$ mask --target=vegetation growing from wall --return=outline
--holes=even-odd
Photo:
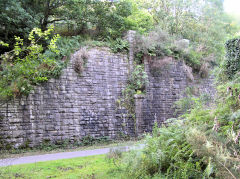
[[[154,20],[155,25],[157,24],[163,31],[167,32],[171,35],[175,35],[179,37],[179,38],[188,39],[197,50],[202,53],[204,58],[208,57],[209,55],[214,54],[214,59],[219,62],[224,55],[224,42],[230,37],[228,36],[238,31],[236,23],[234,24],[232,19],[228,15],[224,13],[223,4],[222,0],[213,0],[215,1],[207,0],[198,0],[194,1],[190,0],[156,0],[148,0],[144,1],[140,0],[135,0],[139,8],[147,10],[152,16]]]
[[[240,82],[238,76],[235,76],[226,81],[218,81],[217,94],[215,101],[211,103],[206,103],[205,97],[196,97],[190,88],[186,91],[187,96],[176,103],[187,112],[178,119],[170,119],[171,123],[168,127],[159,128],[155,127],[152,135],[145,136],[146,146],[143,151],[136,151],[129,154],[123,161],[127,165],[123,169],[126,175],[132,178],[224,178],[232,178],[236,179],[240,177],[240,159],[239,155],[240,147],[239,112],[240,108],[239,95]],[[233,42],[232,46],[237,49],[227,49],[227,53],[238,50],[239,46],[235,44],[236,39],[228,41],[228,43]],[[238,59],[239,54],[231,57],[227,54],[226,61]],[[222,68],[221,75],[228,79],[228,74]],[[236,69],[235,73],[238,73],[237,63],[232,63],[233,67],[232,69]]]
[[[45,56],[50,55],[49,59],[57,58],[60,59],[78,48],[84,44],[100,46],[105,45],[109,46],[113,52],[128,52],[128,43],[121,38],[126,31],[131,29],[137,31],[141,34],[136,39],[138,45],[135,51],[136,63],[141,64],[143,55],[157,56],[160,57],[165,55],[177,58],[184,59],[187,65],[205,77],[208,72],[208,68],[211,64],[215,64],[223,58],[223,42],[227,37],[235,32],[237,27],[231,24],[232,20],[223,13],[222,5],[220,1],[213,1],[205,0],[201,2],[167,0],[161,1],[154,1],[150,0],[144,1],[139,0],[103,1],[64,0],[58,1],[53,0],[41,1],[33,1],[11,0],[11,1],[1,1],[1,26],[0,31],[5,32],[0,34],[0,40],[9,44],[8,46],[1,45],[0,53],[8,52],[14,49],[14,35],[20,37],[21,41],[26,47],[31,45],[31,40],[28,40],[28,35],[35,26],[45,31],[49,25],[55,25],[55,33],[59,32],[64,36],[70,36],[59,39],[56,43],[60,52],[53,57],[53,53],[47,52],[47,41],[43,40],[38,41],[38,45],[43,46],[42,52]],[[29,82],[25,80],[21,80],[25,84],[10,84],[4,80],[1,82],[3,86],[12,86],[9,90],[4,92],[3,96],[13,98],[22,94],[27,94],[32,89],[31,84],[37,84],[40,80],[44,81],[51,76],[58,76],[64,63],[59,60],[56,60],[54,71],[50,70],[52,74],[38,76]],[[21,71],[22,66],[19,63],[10,68],[12,72],[17,70]],[[25,79],[24,75],[19,74],[17,77]],[[4,72],[10,76],[9,69]],[[176,9],[175,13],[169,9]],[[21,90],[17,86],[24,86]],[[6,62],[1,61],[1,66]],[[13,74],[12,78],[17,81]],[[15,8],[15,14],[12,13]],[[189,39],[184,41],[180,39]]]
[[[198,47],[193,45],[193,43],[186,39],[182,39],[176,36],[171,35],[167,32],[163,31],[160,27],[158,27],[151,31],[146,35],[142,35],[138,34],[135,40],[135,44],[137,44],[134,49],[135,59],[138,63],[143,63],[143,56],[147,56],[154,57],[150,59],[160,59],[167,56],[172,57],[177,60],[183,60],[187,66],[191,67],[191,71],[198,73],[203,77],[207,77],[209,69],[212,66],[210,65],[214,60],[214,56],[209,56],[205,57],[204,53],[198,50]]]
[[[223,67],[225,71],[226,76],[227,74],[228,79],[233,79],[238,72],[239,72],[240,68],[240,39],[238,38],[233,38],[235,39],[228,40],[225,45],[227,52],[225,61],[223,63]]]
[[[56,43],[59,37],[60,36],[56,35],[49,37],[54,28],[50,28],[43,32],[39,28],[34,28],[29,35],[28,38],[30,42],[28,46],[24,44],[24,40],[19,37],[15,37],[15,41],[14,49],[1,55],[1,66],[0,75],[1,79],[0,84],[0,99],[7,100],[18,97],[22,95],[28,95],[32,89],[34,85],[47,81],[49,78],[58,76],[61,72],[61,70],[64,66],[65,63],[59,59],[62,55],[56,45]],[[46,45],[39,44],[39,41],[44,41]],[[2,45],[8,46],[8,45],[2,42]]]
[[[77,72],[79,74],[81,74],[83,72],[85,65],[86,67],[87,59],[89,58],[89,54],[87,53],[86,48],[81,48],[80,50],[75,53],[75,59],[74,57],[73,67],[76,73]]]
[[[131,153],[123,160],[124,164],[122,170],[129,178],[240,178],[240,132],[239,128],[240,122],[240,81],[239,74],[240,68],[239,37],[226,42],[227,55],[225,59],[224,43],[240,29],[232,23],[232,19],[224,13],[222,0],[125,0],[113,2],[109,1],[86,0],[38,0],[34,1],[26,0],[1,0],[0,5],[1,14],[0,31],[1,56],[0,63],[0,99],[7,100],[29,94],[33,86],[46,81],[50,78],[58,76],[66,64],[67,56],[82,45],[95,46],[109,46],[113,52],[128,52],[128,43],[121,38],[127,30],[136,30],[139,34],[136,39],[136,48],[134,49],[135,63],[125,90],[119,104],[129,110],[130,115],[134,118],[134,94],[144,93],[147,79],[142,65],[144,56],[160,57],[168,56],[184,60],[187,65],[205,77],[208,72],[208,67],[221,64],[217,74],[218,93],[213,104],[204,103],[201,98],[189,95],[177,103],[187,112],[179,118],[183,121],[177,120],[168,127],[159,129],[155,128],[153,134],[146,137],[146,146],[144,150]],[[76,66],[76,71],[81,72],[84,66],[83,57]],[[61,38],[56,34],[57,32],[66,37]],[[55,34],[53,29],[49,26],[55,24]],[[86,139],[85,143],[92,142],[92,139]]]
[[[146,86],[148,82],[147,75],[145,71],[144,72],[144,67],[145,66],[141,65],[134,64],[134,67],[132,72],[131,73],[126,86],[124,90],[122,92],[122,98],[121,98],[117,101],[117,105],[126,109],[129,115],[129,117],[134,119],[135,121],[135,100],[134,95],[137,94],[145,94]]]

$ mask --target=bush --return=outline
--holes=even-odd
[[[159,28],[156,28],[156,29],[150,32],[146,35],[142,35],[138,34],[136,36],[135,43],[136,43],[134,51],[135,54],[140,53],[142,53],[146,55],[155,56],[163,56],[168,52],[168,48],[172,41],[169,34],[163,31]]]
[[[129,49],[129,45],[128,41],[124,40],[120,38],[115,39],[117,40],[110,40],[110,46],[109,46],[113,53],[123,52],[127,53],[125,52],[128,52]]]
[[[119,169],[120,169],[121,162],[122,156],[123,158],[123,153],[127,152],[126,151],[126,147],[118,147],[116,148],[111,148],[109,152],[106,156],[106,158],[109,162],[113,162],[115,166]]]
[[[105,136],[97,138],[93,137],[89,135],[82,137],[82,139],[80,141],[80,145],[83,146],[87,146],[96,144],[100,144],[107,143],[111,142],[111,138],[110,140],[109,138]]]
[[[236,39],[232,39],[228,41],[227,41],[225,45],[227,53],[226,55],[226,59],[225,59],[223,67],[224,67],[225,73],[229,79],[233,79],[234,75],[240,71],[240,39],[238,38],[234,38]]]
[[[143,59],[141,59],[144,55],[151,56],[155,56],[159,58],[161,58],[165,56],[172,57],[176,59],[184,60],[185,64],[187,65],[193,69],[193,72],[198,72],[200,71],[201,76],[205,77],[207,76],[208,66],[209,68],[207,59],[209,58],[205,58],[201,51],[198,51],[196,47],[192,46],[190,46],[190,42],[188,40],[184,39],[179,40],[179,38],[169,34],[158,27],[153,30],[146,35],[142,35],[138,34],[136,36],[135,43],[136,43],[134,51],[135,55],[135,61],[137,61],[137,63],[141,63]],[[190,79],[192,80],[192,76]]]
[[[209,131],[209,125],[205,125],[201,126],[190,128],[187,134],[187,140],[191,145],[194,152],[199,156],[197,157],[202,157],[209,161],[208,165],[212,167],[206,171],[210,172],[212,177],[215,178],[223,178],[221,179],[230,178],[239,178],[240,176],[239,170],[240,168],[240,159],[237,153],[235,152],[239,151],[240,146],[228,137],[222,136],[221,133],[217,133],[216,131],[210,129]]]
[[[130,116],[131,117],[135,118],[135,104],[134,95],[138,93],[144,94],[145,93],[145,89],[148,82],[147,79],[147,75],[145,71],[144,70],[144,66],[142,65],[138,65],[134,64],[134,68],[128,80],[126,87],[122,92],[122,98],[119,100],[118,101],[119,105],[127,109]]]
[[[184,126],[182,122],[178,121],[168,127],[159,128],[155,128],[153,134],[146,136],[145,147],[142,151],[135,151],[131,152],[126,156],[124,161],[125,165],[125,172],[128,178],[151,178],[155,176],[160,176],[163,178],[199,178],[208,177],[206,172],[208,164],[203,158],[196,155],[187,141],[186,134],[188,127]]]
[[[50,29],[44,32],[37,28],[34,28],[28,36],[31,45],[25,46],[23,39],[19,37],[15,37],[16,42],[13,50],[5,53],[1,57],[0,84],[0,100],[7,100],[22,96],[23,95],[28,95],[33,88],[34,85],[47,81],[50,77],[56,77],[60,75],[61,71],[65,64],[61,59],[62,55],[56,44],[57,40],[60,38],[58,34],[50,38],[53,27],[50,28]],[[0,43],[3,45],[5,43]]]
[[[181,121],[176,120],[168,127],[159,128],[155,127],[152,135],[147,135],[145,139],[145,146],[143,150],[130,151],[122,160],[124,173],[127,178],[206,178],[239,178],[240,160],[238,155],[239,147],[239,143],[237,144],[232,140],[227,139],[219,134],[212,130],[211,125],[206,124],[202,125],[193,125],[188,123],[187,120]]]

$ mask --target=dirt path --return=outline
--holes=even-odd
[[[40,162],[53,160],[66,159],[72,158],[89,156],[96,155],[107,154],[112,149],[119,149],[127,151],[129,150],[143,148],[144,145],[142,144],[137,145],[139,146],[129,146],[108,148],[97,149],[91,150],[87,150],[71,152],[65,152],[50,154],[38,155],[32,156],[28,156],[16,158],[12,158],[2,159],[0,161],[0,167],[14,165],[23,164]]]

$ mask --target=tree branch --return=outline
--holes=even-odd
[[[62,18],[64,19],[56,19],[49,21],[47,21],[47,23],[51,23],[59,21],[65,20],[67,19]]]

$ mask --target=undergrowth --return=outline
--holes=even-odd
[[[193,88],[188,88],[185,93],[185,97],[176,103],[177,107],[183,114],[177,119],[171,119],[172,123],[166,127],[158,128],[156,124],[152,134],[145,137],[145,147],[143,150],[133,151],[123,158],[124,167],[123,172],[130,178],[217,178],[224,179],[231,178],[236,179],[240,178],[240,114],[240,79],[238,76],[240,70],[239,65],[236,61],[239,57],[239,44],[237,39],[228,41],[227,46],[228,53],[225,64],[231,65],[231,69],[226,66],[221,66],[221,74],[222,78],[217,79],[225,79],[225,81],[217,80],[217,93],[214,101],[210,101],[206,95],[196,94]],[[230,45],[231,41],[234,45]]]
[[[24,95],[28,95],[34,87],[34,86],[47,81],[51,78],[60,76],[62,70],[66,65],[67,60],[66,56],[69,54],[69,50],[66,50],[64,42],[59,42],[60,35],[52,35],[53,27],[52,27],[47,30],[43,32],[40,29],[36,28],[32,30],[28,37],[29,43],[27,43],[19,37],[15,37],[15,45],[13,50],[5,53],[1,55],[0,74],[0,100],[5,101],[10,100]],[[8,45],[3,43],[2,43],[2,45]]]
[[[200,73],[201,77],[205,77],[208,75],[208,71],[211,63],[216,58],[212,55],[205,55],[201,48],[193,43],[186,39],[182,39],[176,36],[169,34],[161,29],[162,28],[157,27],[146,35],[137,34],[135,40],[135,44],[134,52],[136,59],[137,63],[142,63],[142,59],[144,55],[158,57],[156,58],[161,58],[166,56],[171,57],[175,59],[183,60],[186,64],[192,68],[194,72]]]
[[[144,70],[144,66],[142,65],[141,65],[134,64],[134,67],[128,79],[126,86],[122,91],[122,94],[121,98],[116,101],[118,107],[123,108],[121,109],[126,109],[127,111],[128,118],[130,118],[134,120],[135,127],[136,128],[135,113],[135,95],[138,94],[145,94],[146,92],[146,86],[148,83],[148,79],[147,74]],[[136,133],[136,129],[135,128],[135,130]]]
[[[85,46],[90,47],[108,47],[115,53],[121,52],[124,53],[128,52],[128,41],[118,38],[114,40],[109,38],[104,41],[96,41],[79,36],[67,37],[62,37],[53,34],[53,27],[50,27],[49,29],[43,32],[39,28],[34,28],[29,35],[28,40],[15,37],[15,45],[13,50],[1,55],[0,62],[0,97],[1,101],[6,101],[28,95],[34,88],[34,86],[47,81],[51,78],[56,78],[60,76],[63,68],[65,68],[68,62],[70,55],[80,48]],[[82,72],[87,57],[85,54],[84,58],[78,58],[85,60],[80,60],[76,63],[74,68],[78,73]],[[7,46],[9,45],[1,41],[0,46]]]

